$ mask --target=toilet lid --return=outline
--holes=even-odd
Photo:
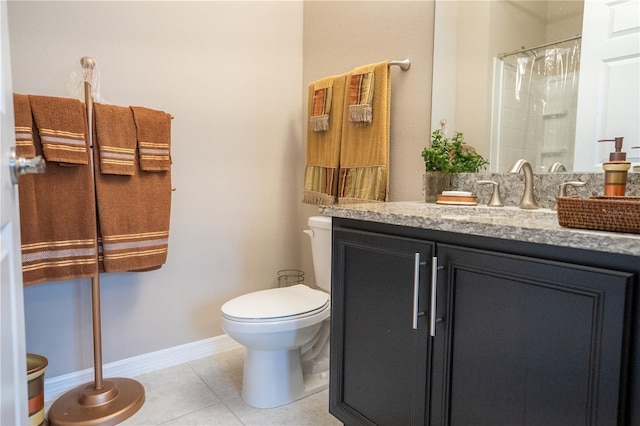
[[[250,319],[265,319],[296,316],[317,310],[326,306],[329,301],[329,294],[318,290],[311,289],[305,285],[300,284],[295,286],[271,289],[253,292],[233,299],[225,303],[221,309],[224,315],[232,317]]]

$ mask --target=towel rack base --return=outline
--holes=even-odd
[[[102,389],[96,389],[93,382],[82,385],[65,393],[55,401],[49,409],[48,418],[49,425],[54,426],[108,426],[120,423],[134,414],[142,407],[145,397],[144,387],[137,381],[125,378],[112,378],[104,381]]]

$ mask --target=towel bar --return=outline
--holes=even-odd
[[[397,61],[389,61],[388,64],[390,66],[398,66],[402,69],[401,70],[405,71],[409,70],[411,66],[411,62],[410,59],[406,58],[405,59]]]

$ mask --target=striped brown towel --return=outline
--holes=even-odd
[[[27,158],[32,158],[36,156],[35,146],[33,140],[33,130],[32,132],[33,123],[31,109],[28,95],[17,94],[13,94],[14,106],[16,150],[16,155]]]
[[[100,239],[100,256],[101,266],[105,272],[142,271],[157,269],[165,263],[167,258],[172,190],[170,169],[162,173],[150,173],[140,169],[141,158],[133,156],[133,175],[102,174],[96,174],[96,186]],[[125,139],[136,139],[136,125],[127,125],[120,130],[124,133],[127,128]],[[124,116],[124,108],[132,118],[131,108],[113,107]],[[94,156],[95,168],[101,160]]]
[[[171,171],[164,173],[149,173],[138,170],[134,176],[96,174],[96,187],[101,240],[100,258],[105,272],[139,271],[159,268],[167,260],[171,202]]]
[[[40,282],[92,277],[97,273],[96,236],[96,216],[94,190],[91,167],[87,166],[68,167],[55,162],[48,162],[45,174],[31,174],[22,176],[20,180],[19,194],[23,280],[25,285],[35,284]],[[43,148],[37,127],[33,129],[34,143],[37,155],[43,155]]]
[[[136,153],[136,129],[131,109],[127,107],[95,103],[96,144],[98,148],[97,154],[99,158],[99,169],[102,174],[129,175],[135,175],[135,166],[134,161]]]
[[[165,112],[137,106],[131,106],[133,113],[137,131],[137,142],[139,158],[139,165],[141,170],[153,172],[162,171],[169,171],[171,166],[170,150],[171,116]]]
[[[86,130],[87,126],[86,115],[86,110],[83,103],[75,99],[29,95],[32,113],[40,136],[44,156],[47,161],[71,164],[89,164],[89,154],[86,139]]]

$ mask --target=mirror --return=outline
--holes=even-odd
[[[583,2],[574,0],[562,1],[524,1],[502,0],[464,1],[436,0],[434,47],[434,70],[431,129],[443,129],[450,137],[454,131],[462,131],[467,142],[490,161],[492,172],[504,172],[517,158],[527,158],[536,168],[536,172],[547,172],[553,163],[562,163],[567,171],[572,171],[577,101],[577,75],[571,74],[573,97],[573,105],[549,108],[549,98],[540,100],[538,105],[524,106],[529,110],[540,109],[539,126],[546,126],[545,133],[532,140],[525,140],[525,134],[531,130],[498,129],[495,118],[502,113],[502,128],[514,121],[517,114],[505,107],[510,103],[492,95],[500,83],[494,80],[495,70],[502,69],[508,84],[530,85],[531,81],[519,80],[520,74],[514,71],[518,67],[533,69],[533,59],[537,60],[536,67],[548,67],[549,58],[544,58],[545,52],[554,49],[579,56],[558,58],[565,69],[570,60],[579,59],[583,17]],[[542,141],[547,144],[561,132],[566,133],[563,140],[550,147],[542,148]],[[546,44],[550,45],[535,51],[514,52]],[[549,91],[549,78],[542,83],[541,91]],[[495,60],[500,53],[512,53],[500,61]],[[523,143],[524,147],[513,146],[514,139]],[[517,88],[518,104],[525,104],[519,93]],[[513,86],[506,90],[513,94]],[[556,42],[571,39],[561,44]],[[499,66],[493,62],[502,62]]]

